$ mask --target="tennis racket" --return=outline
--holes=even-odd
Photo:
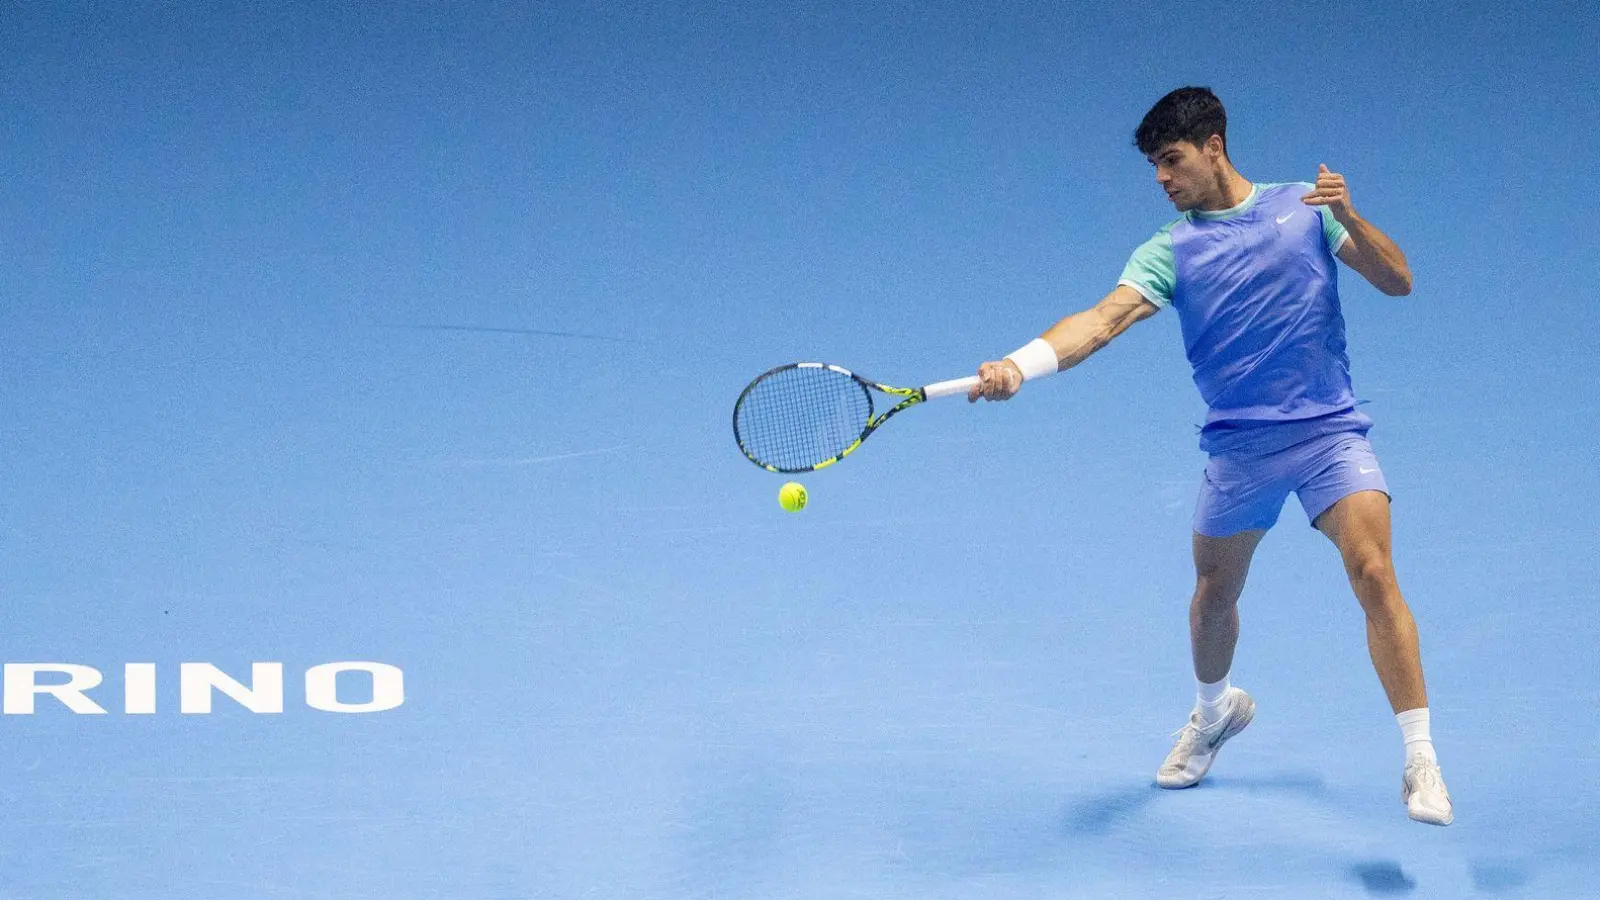
[[[813,471],[836,463],[855,450],[888,419],[903,410],[931,399],[964,393],[980,381],[974,376],[934,383],[918,388],[902,388],[871,381],[839,366],[815,362],[801,362],[777,367],[759,376],[746,387],[737,400],[733,415],[734,436],[743,454],[755,464],[772,472],[793,473]],[[874,391],[901,400],[875,416]]]

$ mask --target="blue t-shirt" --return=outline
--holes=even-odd
[[[1166,225],[1134,253],[1118,282],[1129,285],[1159,307],[1173,306],[1178,312],[1195,383],[1209,408],[1199,447],[1210,453],[1240,452],[1269,453],[1326,433],[1369,430],[1372,420],[1356,410],[1337,289],[1335,253],[1349,237],[1324,207],[1309,207],[1299,199],[1312,185],[1292,183],[1255,185],[1243,204],[1217,212],[1192,211]]]

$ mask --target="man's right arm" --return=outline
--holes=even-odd
[[[1134,324],[1155,314],[1160,309],[1131,286],[1121,283],[1094,306],[1062,319],[1043,333],[1042,338],[1054,351],[1057,361],[1057,371],[1063,371],[1081,363]],[[993,401],[1006,400],[1017,393],[1023,382],[1022,370],[1013,362],[1007,359],[982,363],[978,372],[980,382],[969,391],[968,400],[974,402],[981,397]]]

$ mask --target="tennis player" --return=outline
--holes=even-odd
[[[1209,88],[1184,87],[1158,100],[1136,129],[1135,144],[1155,168],[1156,180],[1181,214],[1133,252],[1115,289],[1091,308],[1068,317],[1001,361],[983,362],[968,400],[1006,401],[1028,381],[1076,366],[1134,324],[1171,305],[1177,312],[1195,383],[1210,408],[1199,444],[1209,455],[1192,524],[1196,585],[1188,616],[1198,700],[1156,777],[1162,788],[1192,787],[1206,775],[1221,747],[1253,721],[1255,701],[1228,679],[1240,627],[1237,605],[1254,551],[1292,491],[1311,523],[1336,545],[1365,618],[1370,655],[1401,730],[1405,749],[1401,796],[1413,821],[1449,825],[1454,815],[1432,742],[1416,625],[1397,584],[1391,553],[1390,497],[1384,475],[1366,436],[1373,421],[1355,407],[1334,260],[1338,258],[1387,296],[1405,296],[1413,285],[1406,257],[1391,239],[1355,211],[1344,177],[1321,165],[1314,183],[1251,183],[1234,168],[1227,153],[1225,110]]]

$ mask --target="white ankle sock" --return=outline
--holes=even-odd
[[[1221,720],[1226,712],[1226,700],[1230,684],[1229,676],[1225,675],[1220,681],[1213,683],[1197,682],[1197,709],[1203,723],[1208,724]]]
[[[1437,765],[1437,756],[1431,740],[1429,708],[1423,707],[1398,713],[1396,719],[1401,728],[1404,742],[1407,764],[1420,757]]]

